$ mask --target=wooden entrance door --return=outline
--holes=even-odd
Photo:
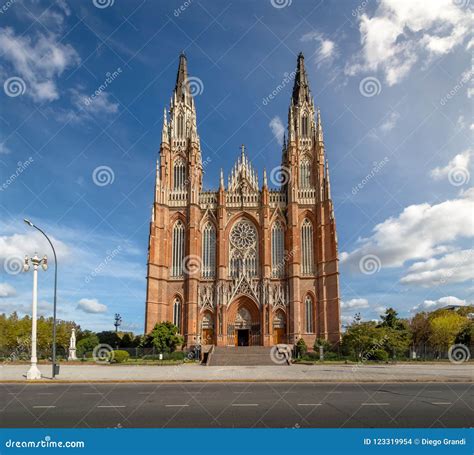
[[[280,344],[284,343],[285,328],[274,328],[273,331],[273,343],[276,344]]]
[[[202,344],[209,345],[214,344],[214,330],[211,328],[207,329],[203,329],[202,332]]]

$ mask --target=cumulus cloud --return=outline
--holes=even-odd
[[[352,309],[359,309],[368,308],[369,306],[368,300],[363,298],[357,298],[347,301],[341,302],[341,308],[345,310]]]
[[[386,115],[381,124],[376,128],[375,128],[369,132],[368,136],[373,139],[377,139],[381,133],[381,135],[386,134],[395,128],[397,124],[400,117],[400,113],[393,111]]]
[[[107,92],[103,91],[92,97],[81,88],[71,90],[71,102],[75,109],[65,113],[67,120],[79,122],[88,119],[90,120],[100,116],[117,113],[119,109],[119,104],[111,100],[111,95]]]
[[[11,27],[0,28],[0,47],[3,52],[3,59],[9,62],[12,69],[7,72],[12,72],[23,79],[26,85],[26,94],[38,102],[53,101],[60,97],[56,79],[67,69],[80,63],[80,57],[72,46],[61,42],[59,36],[53,33],[45,34],[39,33],[34,39],[25,35],[16,35]]]
[[[411,311],[412,313],[423,312],[421,311],[429,312],[446,306],[453,305],[466,306],[466,300],[462,300],[454,296],[447,296],[434,300],[425,300],[421,303],[413,307]]]
[[[7,283],[0,283],[0,298],[5,298],[10,297],[16,295],[16,291],[15,288]]]
[[[271,129],[274,136],[280,145],[284,144],[283,143],[283,138],[285,130],[285,128],[280,117],[276,116],[271,119],[269,126]]]
[[[472,213],[474,213],[474,188],[461,193],[457,198],[432,205],[427,203],[412,205],[404,209],[398,216],[389,218],[374,227],[371,237],[360,239],[356,248],[351,252],[342,252],[340,261],[354,271],[360,271],[359,266],[361,259],[368,255],[375,255],[381,263],[382,268],[389,267],[402,267],[407,261],[416,260],[426,260],[450,253],[456,250],[454,243],[464,238],[474,238],[474,223],[472,223]],[[417,266],[416,272],[420,272],[421,266]]]
[[[306,34],[302,36],[301,40],[302,42],[315,41],[317,45],[315,52],[315,61],[318,67],[323,63],[331,63],[334,58],[337,54],[337,50],[336,43],[328,38],[323,34],[319,32],[315,31]]]
[[[0,155],[3,154],[7,154],[11,153],[11,150],[6,146],[4,142],[0,142]]]
[[[398,83],[407,76],[414,65],[418,62],[427,63],[437,56],[445,55],[461,44],[470,33],[470,8],[464,8],[457,2],[450,0],[438,0],[430,2],[427,8],[425,3],[409,0],[381,0],[373,17],[364,14],[359,17],[359,28],[361,39],[362,50],[345,68],[346,74],[353,75],[364,72],[381,70],[384,74],[386,82],[390,86]]]
[[[457,155],[444,167],[437,167],[431,170],[429,175],[435,180],[440,180],[449,177],[454,172],[463,172],[467,175],[472,153],[469,149]]]
[[[81,310],[87,313],[105,313],[107,310],[107,306],[103,304],[99,303],[100,302],[96,299],[90,299],[84,298],[78,301],[77,309]]]

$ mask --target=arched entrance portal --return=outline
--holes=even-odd
[[[232,303],[227,314],[227,336],[228,344],[233,344],[236,346],[253,346],[262,344],[260,329],[260,314],[256,304],[248,297],[242,296]]]

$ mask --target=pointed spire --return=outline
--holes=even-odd
[[[317,127],[316,129],[317,139],[320,144],[324,142],[323,135],[323,131],[322,126],[320,109],[318,107],[317,114]]]
[[[329,169],[328,160],[326,160],[325,174],[326,184],[326,199],[331,199],[331,193],[330,182]]]
[[[295,77],[292,97],[292,101],[295,105],[299,103],[300,100],[303,101],[311,102],[311,96],[308,81],[304,64],[304,57],[302,51],[298,56],[296,75]]]
[[[169,133],[167,118],[167,111],[165,106],[164,111],[163,121],[162,136],[162,140],[161,138],[162,143],[168,143]]]
[[[263,186],[265,189],[268,185],[267,179],[267,175],[266,168],[264,168],[263,175]]]
[[[221,167],[220,172],[220,189],[224,190],[224,177],[223,170]]]
[[[188,78],[187,63],[187,59],[183,51],[180,55],[179,59],[179,63],[175,89],[174,93],[178,101],[183,101],[189,103],[191,102],[191,95],[189,89]]]

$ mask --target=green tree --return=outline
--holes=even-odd
[[[184,342],[184,338],[178,334],[178,329],[175,325],[170,322],[163,322],[161,323],[157,323],[152,331],[149,336],[152,344],[159,352],[166,353],[170,353],[175,351],[177,347],[182,346]]]
[[[430,321],[431,332],[430,341],[433,346],[440,352],[444,352],[448,350],[450,345],[454,344],[457,336],[464,328],[466,324],[466,318],[452,311],[443,311],[434,316]]]
[[[91,353],[95,347],[99,344],[99,338],[94,334],[92,333],[85,337],[86,338],[81,338],[76,344],[76,348],[78,357],[82,357],[88,353]]]

